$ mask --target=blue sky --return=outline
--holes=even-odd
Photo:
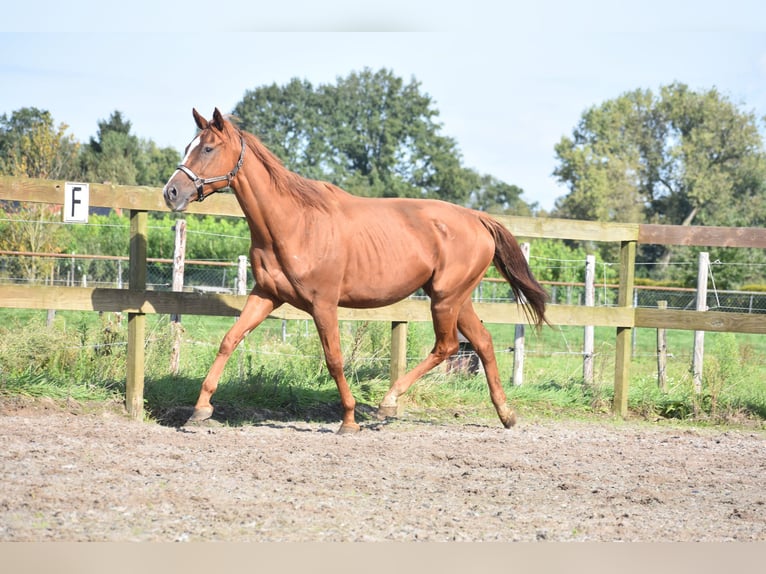
[[[134,135],[182,150],[194,134],[192,106],[208,117],[215,106],[228,113],[249,89],[272,83],[283,84],[295,77],[325,84],[367,67],[389,69],[407,81],[414,77],[435,102],[443,133],[456,139],[465,165],[525,189],[524,199],[548,210],[567,190],[551,177],[555,164],[554,145],[573,130],[584,110],[635,88],[656,89],[677,80],[701,91],[714,87],[747,112],[766,117],[766,4],[761,0],[673,0],[512,1],[390,0],[382,6],[357,1],[284,0],[265,10],[255,2],[188,0],[181,4],[134,0],[127,10],[120,4],[74,0],[69,2],[28,0],[4,6],[0,32],[0,114],[31,106],[49,110],[57,123],[66,123],[76,138],[84,143],[97,131],[97,123],[119,109],[132,124]]]

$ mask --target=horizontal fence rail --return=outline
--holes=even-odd
[[[687,226],[612,223],[548,218],[535,218],[497,215],[496,217],[519,238],[537,238],[583,240],[606,242],[634,241],[639,243],[669,245],[687,245],[711,247],[735,247],[766,248],[766,229],[737,227]],[[90,206],[124,210],[170,212],[164,202],[160,188],[90,183]],[[63,205],[65,181],[46,180],[0,176],[0,200]],[[222,216],[243,217],[242,212],[233,194],[223,193],[215,197],[215,202],[191,203],[187,209],[187,213]]]
[[[0,250],[0,284],[127,288],[128,256],[51,253]],[[239,262],[234,261],[185,259],[183,290],[216,293],[246,293],[254,286],[246,256],[241,256]],[[695,308],[698,297],[696,288],[642,285],[634,285],[633,306],[656,308],[659,301],[664,301],[668,309],[690,310]],[[710,310],[766,314],[766,292],[716,289],[708,294],[706,307]],[[582,282],[540,281],[550,294],[550,303],[583,306],[586,284]],[[172,288],[174,259],[166,258],[147,258],[147,290],[180,290]],[[505,279],[484,277],[471,296],[474,302],[515,302],[514,295]],[[595,298],[593,306],[613,306],[617,298],[619,284],[594,282]],[[35,276],[25,275],[20,262],[36,261]],[[245,287],[239,285],[238,267],[244,263]],[[424,294],[414,293],[411,298],[428,299]]]
[[[587,240],[620,243],[620,273],[616,306],[589,307],[555,304],[549,305],[547,315],[552,325],[615,327],[616,331],[614,412],[626,415],[631,330],[636,327],[766,334],[766,319],[756,314],[734,312],[649,309],[634,306],[635,250],[638,243],[719,247],[766,248],[766,229],[627,224],[540,218],[497,216],[518,238]],[[147,289],[147,228],[146,215],[148,211],[168,212],[159,188],[90,184],[90,206],[131,211],[128,289],[95,287],[0,285],[0,307],[120,312],[129,313],[129,352],[127,406],[134,418],[141,417],[143,384],[143,319],[148,313],[237,316],[247,297],[218,293],[172,292]],[[63,205],[65,182],[22,178],[0,177],[0,200]],[[355,321],[390,321],[392,325],[431,320],[428,301],[408,299],[392,305],[376,309],[339,309],[339,319]],[[487,323],[525,324],[527,320],[521,308],[514,303],[494,303],[476,302],[476,312]],[[187,212],[219,216],[242,217],[241,209],[232,194],[222,194],[213,201],[191,204]],[[309,319],[307,314],[287,304],[272,312],[272,317],[283,319]]]

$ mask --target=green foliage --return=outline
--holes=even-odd
[[[239,256],[249,254],[250,234],[246,221],[242,218],[203,216],[184,213],[183,217],[187,223],[186,259],[236,262]],[[179,217],[175,214],[157,214],[150,223],[148,247],[149,251],[148,256],[154,258],[173,258],[175,237],[174,226]]]
[[[92,137],[82,153],[81,160],[83,177],[88,181],[128,185],[148,185],[159,186],[164,184],[180,160],[180,154],[171,148],[160,149],[151,141],[140,140],[137,136],[130,134],[131,122],[123,118],[121,112],[115,110],[107,121],[99,121],[96,139]]]
[[[505,214],[521,216],[531,216],[538,208],[537,203],[529,205],[521,199],[523,191],[520,187],[503,182],[489,175],[480,177],[478,183],[470,195],[467,206],[477,210],[495,214]]]
[[[235,262],[240,255],[248,255],[250,240],[249,229],[245,220],[241,218],[208,216],[184,214],[183,218],[187,220],[187,238],[186,259]],[[57,232],[55,240],[58,253],[93,254],[117,256],[127,256],[129,252],[129,219],[126,215],[110,212],[104,215],[91,214],[88,224],[65,226],[46,226]],[[154,215],[149,222],[148,258],[173,258],[175,236],[174,226],[180,217],[176,214],[163,213]],[[97,274],[87,272],[88,276],[95,279]],[[97,268],[101,262],[95,261],[93,269]],[[3,229],[7,229],[10,224],[6,222]],[[56,221],[61,216],[53,215]]]
[[[730,290],[743,289],[743,285],[763,280],[766,267],[766,250],[761,249],[727,248],[716,247],[706,248],[678,246],[673,251],[673,257],[676,262],[687,262],[687,265],[670,265],[664,267],[660,264],[654,272],[656,276],[660,276],[685,287],[696,287],[698,268],[697,263],[700,251],[708,252],[711,263],[710,272],[716,289]]]
[[[21,108],[8,117],[5,113],[0,118],[0,174],[5,175],[58,179],[75,178],[79,173],[77,158],[79,145],[75,141],[72,135],[66,135],[67,126],[63,123],[56,127],[50,112],[35,108]]]
[[[553,174],[570,187],[570,193],[557,202],[557,213],[564,216],[605,221],[646,221],[671,224],[734,225],[762,225],[762,211],[753,210],[753,202],[759,205],[766,201],[766,157],[755,116],[739,109],[714,89],[696,93],[683,84],[677,83],[661,87],[658,96],[647,90],[636,90],[586,110],[572,137],[564,137],[555,148],[559,164]]]
[[[136,178],[139,185],[154,186],[163,186],[168,180],[175,170],[181,159],[179,152],[170,147],[160,148],[153,141],[144,139],[139,139],[139,151],[136,161],[137,174]]]
[[[18,109],[9,116],[5,114],[0,116],[0,174],[48,179],[62,179],[72,181],[110,182],[114,184],[158,186],[164,185],[180,160],[180,154],[173,148],[160,148],[150,140],[143,140],[130,133],[131,123],[116,110],[108,120],[98,122],[98,135],[83,146],[67,133],[68,126],[64,124],[55,125],[50,112],[31,107]]]
[[[7,220],[0,223],[0,249],[10,251],[58,253],[66,232],[60,225],[56,225],[60,220],[60,211],[51,206],[44,204],[15,205],[7,204],[4,209],[0,208],[0,218]],[[50,276],[54,264],[52,260],[41,260],[35,257],[20,256],[12,258],[4,268],[3,273],[13,277],[22,277],[33,283],[45,280]]]
[[[709,400],[711,416],[717,416],[722,397],[726,395],[727,390],[741,384],[745,377],[746,368],[742,363],[736,338],[733,333],[715,333],[708,337],[708,343],[712,342],[712,349],[704,366],[704,384],[706,391],[706,396]]]
[[[284,162],[288,168],[311,178],[328,180],[357,195],[381,197],[430,197],[463,204],[471,201],[479,208],[497,208],[528,213],[530,209],[520,198],[521,190],[463,167],[456,141],[442,134],[437,111],[430,97],[422,92],[420,83],[413,79],[408,84],[385,68],[375,72],[366,68],[360,72],[354,72],[332,84],[313,86],[310,82],[294,79],[284,86],[263,86],[247,92],[232,112],[241,120],[241,127],[258,135]]]
[[[0,395],[8,394],[59,399],[70,398],[77,400],[109,400],[124,392],[124,376],[126,365],[125,341],[126,333],[117,325],[115,316],[110,314],[98,317],[94,314],[80,314],[70,325],[58,318],[54,328],[47,328],[39,315],[5,322],[0,327]]]
[[[682,282],[675,280],[655,280],[650,278],[640,277],[636,277],[634,281],[635,285],[656,287],[660,288],[665,287],[684,287],[684,284]]]
[[[46,328],[40,312],[3,310],[0,331],[0,395],[20,395],[82,400],[113,400],[124,394],[126,322],[111,314],[58,312],[53,328]],[[654,330],[638,329],[628,404],[631,416],[699,423],[763,425],[766,415],[766,393],[763,389],[763,337],[710,333],[707,338],[702,395],[694,395],[690,376],[691,333],[669,331],[668,391],[664,393],[657,388],[656,359],[650,351],[656,343]],[[283,341],[280,320],[269,319],[246,338],[228,362],[213,402],[234,421],[249,420],[253,415],[284,418],[297,417],[334,422],[340,419],[339,401],[335,384],[327,372],[316,332],[309,321],[289,321]],[[614,329],[596,328],[596,363],[594,384],[585,384],[582,379],[581,328],[545,329],[542,333],[528,334],[524,385],[515,388],[508,382],[513,356],[502,350],[513,341],[513,326],[489,324],[510,403],[524,419],[559,417],[611,417]],[[231,324],[232,318],[185,316],[180,374],[169,375],[170,338],[166,316],[150,316],[147,331],[145,400],[152,417],[163,419],[176,408],[192,406],[222,337]],[[409,416],[434,420],[481,420],[489,424],[498,424],[483,375],[448,374],[438,368],[419,380],[403,398]],[[359,406],[360,419],[365,419],[388,389],[388,351],[391,331],[385,323],[341,323],[341,337],[348,379]],[[409,367],[423,358],[434,342],[430,324],[412,323],[408,335]]]
[[[646,143],[643,138],[646,132],[640,129],[647,111],[651,106],[652,95],[649,91],[636,90],[617,99],[608,101],[598,107],[593,107],[585,111],[571,137],[563,137],[554,148],[559,164],[554,171],[560,182],[567,184],[571,191],[556,202],[555,215],[588,220],[635,222],[643,219],[643,201],[641,197],[641,151]]]
[[[554,216],[605,221],[642,222],[684,225],[763,226],[766,203],[766,155],[755,115],[741,110],[715,89],[697,92],[680,83],[663,86],[656,95],[649,90],[636,90],[586,110],[571,137],[563,137],[555,148],[558,164],[553,174],[569,188],[569,193],[557,201]],[[669,263],[689,256],[689,248],[643,246],[639,261],[661,263],[647,272],[654,278],[685,281]],[[722,271],[723,283],[733,286],[753,279],[743,268],[729,267]],[[763,259],[762,250],[738,250],[736,257]]]
[[[570,246],[563,240],[544,240],[535,240],[530,247],[531,256],[530,261],[530,267],[538,281],[584,282],[585,261],[587,254],[584,248],[580,246]]]
[[[91,137],[90,141],[83,151],[82,160],[84,177],[88,181],[132,185],[137,185],[137,172],[136,159],[138,155],[138,138],[130,133],[131,123],[123,119],[121,113],[117,111],[112,114],[108,122],[100,121],[97,138]]]
[[[84,254],[119,255],[127,255],[129,244],[129,217],[113,212],[103,215],[94,214],[89,217],[89,224],[65,226],[66,238],[63,242],[64,248],[62,252]]]

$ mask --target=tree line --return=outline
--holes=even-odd
[[[86,181],[127,185],[163,185],[181,159],[179,153],[174,148],[160,148],[151,140],[142,139],[131,133],[131,123],[117,110],[108,119],[97,122],[97,135],[84,144],[76,141],[72,135],[67,133],[68,126],[63,123],[56,125],[49,111],[31,107],[22,109],[0,116],[0,174],[48,179],[62,179],[72,181]]]
[[[366,69],[318,86],[296,78],[283,85],[263,85],[247,91],[231,111],[242,128],[259,136],[283,161],[288,168],[310,178],[328,180],[359,196],[439,198],[489,212],[609,221],[732,226],[763,226],[766,218],[766,154],[760,129],[764,122],[714,89],[696,91],[679,82],[660,87],[657,92],[639,88],[585,110],[570,135],[563,136],[553,151],[555,166],[553,174],[568,190],[549,213],[523,200],[522,188],[464,166],[457,141],[444,134],[435,103],[414,78],[407,82],[388,70]],[[0,115],[0,174],[133,185],[162,186],[180,160],[180,152],[134,135],[130,121],[117,110],[106,120],[98,121],[96,135],[85,143],[76,142],[64,123],[56,125],[49,112],[31,107]],[[660,280],[691,281],[693,272],[671,264],[693,256],[686,247],[643,246],[637,276]],[[762,250],[718,250],[710,257],[743,264],[727,269],[722,283],[727,286],[762,281],[766,259]],[[614,260],[613,246],[591,242],[567,242],[566,247],[574,251],[597,252],[605,261]]]
[[[714,88],[697,92],[681,82],[660,87],[656,93],[646,89],[637,89],[586,110],[570,136],[564,136],[555,147],[557,165],[553,173],[570,191],[557,200],[553,213],[562,217],[592,220],[683,225],[762,227],[766,222],[766,155],[761,130],[765,119],[742,109]],[[647,266],[638,270],[636,274],[662,279],[674,279],[685,284],[693,284],[694,267],[673,266],[673,262],[694,260],[697,248],[644,245],[637,260]],[[762,249],[717,249],[709,249],[711,260],[729,263],[722,271],[719,286],[730,287],[750,283],[762,282],[766,268],[766,255]],[[610,248],[601,246],[602,253]]]

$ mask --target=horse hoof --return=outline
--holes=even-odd
[[[186,424],[192,424],[204,422],[212,417],[214,409],[212,406],[207,407],[195,408],[192,414],[186,422]]]
[[[502,423],[506,429],[510,429],[515,425],[517,421],[515,412],[509,408],[506,412],[500,414],[500,418]]]
[[[380,405],[377,411],[377,417],[379,420],[383,420],[387,418],[394,418],[398,415],[398,410],[396,405],[392,406],[388,406]]]
[[[343,423],[337,432],[338,435],[353,434],[358,433],[361,429],[359,425],[355,423]]]

